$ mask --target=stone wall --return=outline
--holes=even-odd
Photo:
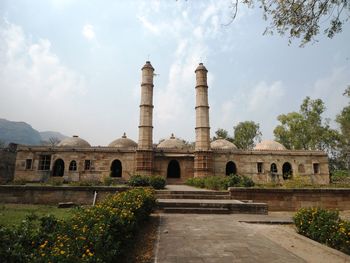
[[[46,181],[52,174],[53,168],[56,160],[62,159],[64,163],[64,179],[67,181],[88,181],[92,180],[101,181],[104,177],[108,177],[110,174],[112,162],[115,160],[119,160],[122,165],[122,179],[127,180],[135,171],[135,151],[121,151],[106,149],[106,150],[98,148],[76,149],[65,149],[42,147],[35,147],[27,148],[23,147],[18,150],[16,162],[15,180],[22,180],[30,182],[37,182]],[[46,171],[39,171],[38,168],[40,155],[44,155],[46,154],[51,156],[50,170]],[[77,164],[77,171],[70,171],[69,168],[70,162],[75,160]],[[32,159],[32,166],[30,169],[26,168],[26,159]],[[85,160],[91,160],[91,166],[89,170],[85,169]]]
[[[32,186],[22,185],[18,186],[2,185],[0,188],[0,203],[12,203],[35,204],[56,205],[61,202],[72,202],[79,204],[89,205],[93,203],[94,193],[97,192],[97,197],[96,201],[98,202],[104,199],[107,195],[112,194],[119,192],[124,191],[129,188],[125,187],[105,187],[101,186],[91,187],[69,186]]]
[[[254,202],[260,202],[267,203],[269,211],[295,211],[303,207],[320,207],[329,209],[350,210],[350,189],[329,189],[324,188],[318,189],[272,189],[238,188],[229,188],[231,198],[239,200],[251,200]]]
[[[179,163],[180,169],[180,178],[176,180],[171,179],[173,178],[168,178],[167,180],[172,183],[181,183],[185,182],[188,178],[192,178],[193,176],[193,167],[194,163],[193,156],[191,155],[181,154],[183,155],[169,154],[170,153],[165,154],[157,153],[155,157],[154,170],[154,174],[159,175],[160,175],[166,178],[167,176],[167,171],[170,161],[175,160]]]
[[[214,171],[214,175],[225,175],[226,164],[230,161],[234,162],[237,170],[237,174],[251,177],[255,182],[262,183],[266,183],[270,182],[274,179],[283,181],[283,165],[288,162],[291,166],[293,175],[310,176],[314,179],[314,183],[321,184],[329,184],[328,156],[323,152],[317,151],[243,151],[237,150],[235,151],[215,151],[213,157]],[[271,173],[271,163],[275,163],[277,167],[277,172],[275,178],[272,178]],[[262,171],[258,173],[257,164],[262,162]],[[318,164],[319,168],[317,173],[314,172],[313,164]]]
[[[0,148],[0,183],[5,183],[9,182],[13,180],[15,171],[16,153],[16,147],[18,147],[14,144],[10,144],[10,146],[6,148]]]

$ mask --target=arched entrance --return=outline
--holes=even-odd
[[[53,174],[51,175],[58,177],[62,177],[64,174],[64,161],[61,159],[57,159],[54,164],[53,169]]]
[[[291,178],[293,173],[292,171],[292,167],[290,163],[289,162],[285,162],[287,163],[284,163],[282,167],[283,179],[286,180]]]
[[[179,161],[173,160],[171,160],[168,165],[167,172],[167,178],[180,178],[181,173],[180,170],[180,166],[178,162]]]
[[[122,177],[122,165],[120,160],[114,160],[111,165],[111,167],[110,172],[111,170],[110,176],[113,177]]]
[[[225,174],[227,175],[236,174],[237,172],[235,163],[231,161],[229,161],[226,165],[226,169]]]
[[[272,163],[270,167],[270,170],[271,174],[277,174],[278,173],[277,166],[275,163]]]

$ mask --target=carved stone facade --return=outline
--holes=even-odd
[[[77,136],[62,141],[57,147],[31,146],[18,146],[15,169],[15,180],[22,180],[36,182],[47,181],[50,177],[61,178],[66,181],[81,181],[102,180],[107,177],[113,177],[127,180],[132,174],[159,175],[166,177],[169,183],[182,183],[188,178],[212,175],[216,176],[234,174],[250,176],[255,182],[266,183],[277,180],[282,181],[290,179],[295,175],[310,176],[315,183],[324,184],[329,183],[328,157],[323,151],[296,151],[286,150],[283,145],[273,141],[264,141],[256,146],[255,150],[239,150],[234,144],[222,139],[210,142],[209,106],[208,100],[207,70],[201,62],[195,71],[196,77],[196,102],[195,106],[196,116],[195,130],[196,138],[194,149],[173,136],[157,145],[153,145],[153,83],[154,69],[148,60],[142,69],[139,133],[138,144],[124,135],[120,138],[110,143],[108,147],[91,147],[89,143]]]

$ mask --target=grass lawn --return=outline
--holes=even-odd
[[[42,205],[20,204],[0,204],[0,224],[5,226],[18,225],[21,221],[25,219],[26,215],[33,213],[39,216],[43,216],[46,215],[51,214],[55,216],[60,219],[64,219],[68,218],[72,216],[72,211],[75,208],[58,208],[55,206]]]

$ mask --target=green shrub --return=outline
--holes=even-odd
[[[103,185],[107,186],[111,186],[114,182],[112,178],[109,176],[104,176],[102,179],[102,181]]]
[[[235,174],[232,174],[228,176],[228,187],[232,187],[239,186],[241,182],[241,177],[239,175]]]
[[[228,182],[227,178],[226,178],[222,176],[209,176],[204,178],[204,182],[205,188],[215,190],[226,190],[227,188],[227,182]]]
[[[350,175],[348,171],[344,170],[335,170],[331,175],[331,182],[334,183],[350,183]]]
[[[241,178],[241,182],[240,185],[244,187],[251,187],[255,186],[255,185],[254,181],[250,178],[246,176],[242,176]]]
[[[350,254],[350,222],[340,219],[338,211],[332,211],[320,208],[302,208],[295,214],[293,218],[295,225],[297,229],[297,232],[314,240],[339,250],[345,253]]]
[[[69,183],[70,185],[75,186],[101,186],[102,184],[103,183],[97,180],[81,180],[83,181],[71,182]]]
[[[166,179],[164,177],[160,176],[151,176],[148,178],[149,184],[149,185],[153,187],[155,189],[164,189],[166,184]]]
[[[204,179],[199,177],[193,177],[195,178],[190,178],[186,180],[185,184],[188,185],[200,188],[205,188],[205,186]]]
[[[212,176],[202,177],[190,178],[184,182],[188,185],[201,188],[205,188],[213,190],[227,190],[228,187],[251,187],[255,185],[253,181],[253,180],[246,176],[241,176],[231,174],[233,175],[227,176]]]
[[[141,187],[150,186],[154,188],[155,189],[164,189],[164,188],[166,184],[166,179],[160,176],[148,176],[138,175],[135,175],[131,176],[128,182],[128,185],[136,187]]]
[[[0,258],[5,262],[114,262],[125,254],[133,242],[133,238],[136,231],[145,219],[147,219],[152,210],[155,205],[155,200],[154,191],[150,189],[143,189],[139,188],[123,192],[110,196],[103,202],[93,207],[77,209],[71,219],[65,221],[59,220],[52,216],[38,218],[34,216],[28,217],[18,228],[7,228],[0,225]]]
[[[128,182],[129,185],[132,186],[136,187],[141,186],[149,186],[149,182],[148,177],[140,175],[134,175],[132,176],[131,176]]]

